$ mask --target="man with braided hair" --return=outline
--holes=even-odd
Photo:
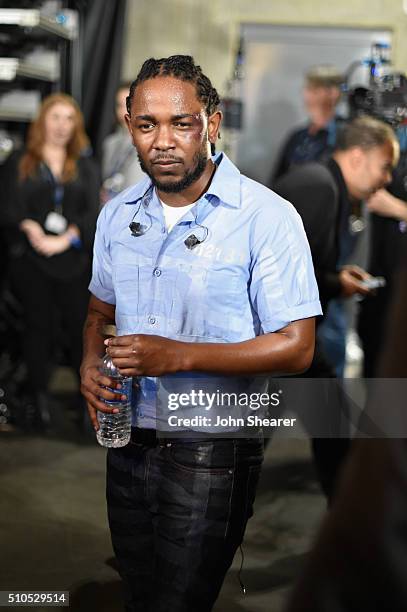
[[[254,375],[275,372],[293,373],[307,369],[312,359],[314,340],[314,317],[321,312],[308,243],[299,217],[291,205],[264,187],[241,175],[224,154],[213,152],[221,121],[218,93],[189,55],[147,60],[131,87],[127,102],[126,122],[147,179],[119,194],[101,210],[96,234],[90,306],[84,333],[84,360],[82,366],[82,387],[94,428],[98,429],[96,411],[113,412],[103,400],[113,400],[111,379],[98,373],[105,346],[99,329],[115,322],[118,336],[105,342],[114,364],[124,376],[137,377],[139,389],[132,397],[132,439],[126,447],[109,449],[107,464],[107,503],[112,540],[125,588],[126,610],[148,612],[210,612],[250,517],[263,456],[262,432],[258,428],[249,434],[233,424],[216,429],[210,406],[202,403],[203,389],[245,389],[268,384],[264,378],[259,383]],[[179,400],[200,422],[185,418],[176,433],[169,425],[179,412],[167,417],[164,389],[182,389]],[[232,418],[239,406],[235,405],[221,413]]]

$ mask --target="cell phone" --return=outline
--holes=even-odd
[[[378,276],[380,277],[373,277],[367,280],[362,282],[362,285],[368,289],[372,290],[375,289],[386,286],[386,279],[383,277]]]

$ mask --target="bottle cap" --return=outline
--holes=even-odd
[[[103,325],[101,329],[101,335],[105,336],[106,337],[115,337],[117,334],[117,330],[115,325]]]

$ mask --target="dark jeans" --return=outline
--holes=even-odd
[[[126,608],[127,612],[210,612],[221,588],[224,577],[242,540],[248,518],[252,515],[254,498],[263,457],[263,441],[253,439],[215,439],[197,440],[173,439],[148,444],[132,442],[122,449],[109,449],[107,460],[107,497],[109,522],[113,544],[125,590]]]

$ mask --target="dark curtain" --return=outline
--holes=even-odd
[[[120,82],[126,6],[126,0],[71,0],[69,7],[78,10],[80,15],[80,38],[78,42],[78,48],[81,78],[81,93],[79,101],[85,118],[86,129],[91,141],[96,156],[100,156],[103,139],[110,133],[114,124],[115,94]]]

